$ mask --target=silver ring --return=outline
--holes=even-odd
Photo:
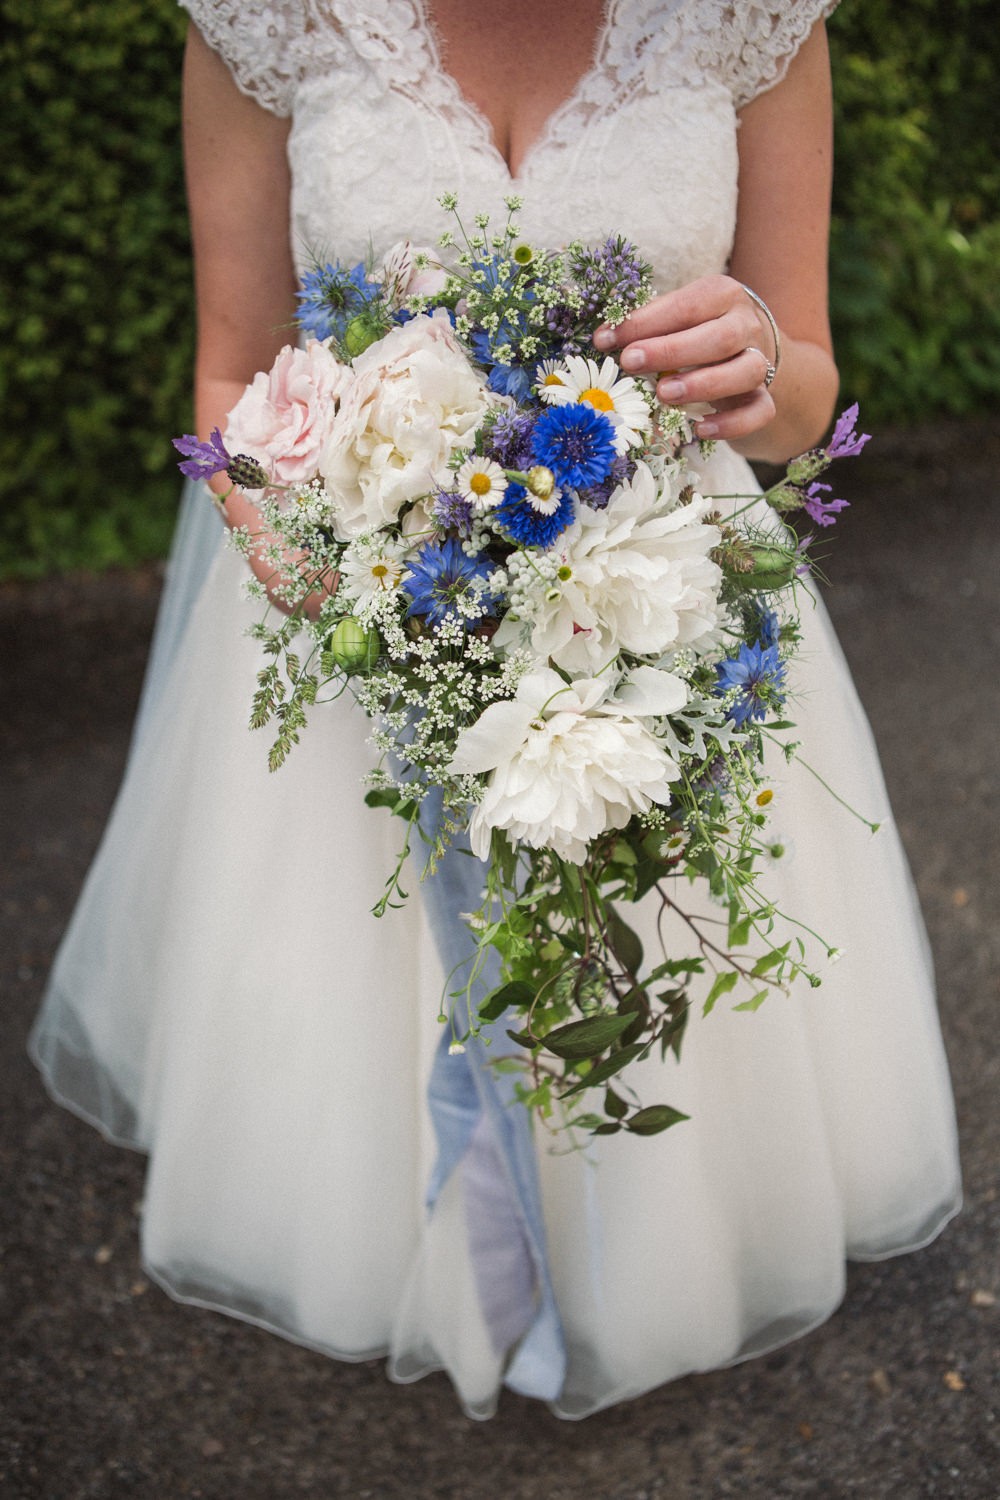
[[[770,387],[777,373],[776,365],[771,362],[763,351],[756,346],[746,346],[744,352],[756,354],[764,361],[765,371],[763,383],[766,389]]]

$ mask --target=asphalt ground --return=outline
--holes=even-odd
[[[766,1359],[674,1383],[577,1425],[557,1422],[542,1406],[506,1393],[493,1422],[466,1421],[443,1375],[404,1388],[390,1385],[379,1362],[344,1366],[221,1316],[177,1305],[146,1281],[138,1261],[136,1217],[145,1165],[48,1101],[23,1049],[51,957],[98,838],[121,772],[159,587],[158,568],[0,587],[0,983],[3,1005],[0,1117],[0,1316],[7,1348],[0,1366],[0,1495],[9,1500],[119,1500],[124,1497],[280,1500],[286,1496],[388,1500],[700,1500],[718,1496],[994,1500],[1000,1493],[1000,1269],[998,973],[1000,873],[997,842],[1000,646],[998,492],[1000,421],[989,420],[884,436],[838,477],[853,503],[838,529],[827,596],[883,752],[887,779],[919,887],[939,970],[941,1015],[959,1103],[967,1208],[931,1248],[890,1262],[853,1267],[843,1308],[820,1330]]]

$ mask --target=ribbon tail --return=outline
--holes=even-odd
[[[428,1188],[427,1203],[431,1211],[444,1184],[459,1170],[470,1253],[481,1310],[498,1355],[510,1358],[504,1382],[519,1393],[549,1400],[557,1398],[566,1378],[565,1344],[547,1257],[540,1188],[529,1113],[514,1095],[514,1078],[490,1065],[491,1061],[511,1051],[505,1016],[466,1041],[464,1053],[450,1054],[451,1031],[446,1031],[439,1044],[430,1080],[429,1105],[439,1152]],[[478,860],[456,848],[448,851],[423,886],[424,899],[445,971],[457,988],[462,969],[472,961],[473,943],[458,914],[478,907],[484,869]],[[468,998],[472,1012],[498,978],[499,955],[490,954]]]

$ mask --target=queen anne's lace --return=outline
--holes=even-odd
[[[736,111],[779,80],[817,18],[834,8],[830,0],[608,0],[591,67],[551,117],[512,178],[484,115],[469,102],[445,67],[431,21],[431,0],[182,0],[208,41],[224,57],[240,87],[273,112],[295,118],[290,140],[294,249],[300,264],[329,253],[346,260],[363,258],[371,244],[380,250],[406,233],[417,242],[433,243],[445,223],[435,203],[441,191],[457,191],[464,207],[503,216],[503,197],[515,189],[525,203],[519,219],[526,235],[542,244],[601,239],[611,228],[631,236],[653,263],[659,289],[726,267],[736,215]]]

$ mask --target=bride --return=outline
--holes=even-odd
[[[807,611],[796,718],[806,760],[883,828],[873,841],[798,764],[775,771],[776,824],[793,852],[766,875],[775,900],[846,950],[819,990],[772,999],[756,1017],[720,1012],[692,1027],[669,1096],[692,1120],[648,1141],[607,1137],[585,1152],[558,1154],[510,1127],[511,1111],[483,1115],[454,1159],[436,1155],[424,1094],[435,1050],[443,965],[420,900],[378,922],[369,914],[396,849],[390,819],[364,809],[359,784],[368,766],[364,719],[343,700],[327,709],[277,777],[245,724],[257,663],[238,557],[226,548],[203,490],[187,494],[125,784],[50,981],[32,1048],[54,1094],[116,1140],[150,1152],[142,1250],[149,1272],[176,1298],[227,1311],[342,1359],[388,1354],[398,1380],[445,1367],[470,1415],[489,1416],[504,1382],[576,1418],[675,1377],[760,1354],[830,1315],[843,1293],[845,1256],[874,1259],[925,1245],[957,1209],[960,1193],[952,1106],[923,932],[868,730],[822,607]],[[838,388],[826,314],[826,245],[831,152],[824,0],[585,0],[481,6],[447,0],[183,0],[193,19],[185,65],[185,131],[199,317],[197,429],[207,435],[288,339],[297,275],[317,253],[352,262],[405,236],[432,245],[445,225],[439,194],[497,216],[514,189],[525,238],[540,245],[626,234],[653,263],[660,296],[597,342],[629,371],[655,375],[663,401],[707,404],[698,433],[721,440],[703,476],[706,493],[745,491],[753,484],[744,456],[780,461],[823,438]],[[254,517],[237,494],[225,503],[231,525]]]

